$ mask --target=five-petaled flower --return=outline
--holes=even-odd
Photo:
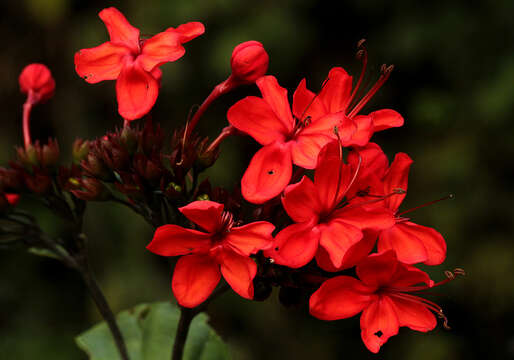
[[[364,169],[350,191],[354,204],[369,202],[363,206],[370,209],[384,206],[394,214],[395,224],[389,228],[380,231],[377,245],[379,251],[394,250],[399,260],[408,264],[423,263],[427,265],[439,265],[445,260],[447,247],[445,240],[439,232],[432,228],[413,223],[404,215],[412,210],[399,212],[399,208],[405,197],[408,185],[408,174],[413,161],[406,153],[398,153],[389,167],[387,158],[376,144],[370,143],[365,147],[349,154],[349,162],[354,164],[360,159],[365,164]],[[403,190],[401,194],[390,196],[388,195],[399,189]],[[385,201],[379,202],[372,201],[381,195]]]
[[[147,247],[150,251],[162,256],[175,256],[184,255],[178,260],[173,275],[172,286],[173,292],[179,304],[186,307],[193,307],[197,306],[207,299],[219,282],[222,275],[234,291],[244,298],[252,299],[254,294],[253,282],[257,269],[257,264],[249,256],[272,245],[273,239],[271,235],[275,227],[271,223],[263,221],[255,222],[241,226],[235,226],[232,214],[224,210],[224,205],[206,200],[193,202],[179,209],[183,215],[200,227],[203,231],[188,229],[175,225],[165,225],[158,228],[151,243]]]
[[[416,292],[446,283],[454,278],[453,274],[447,279],[435,284],[426,273],[410,265],[404,264],[398,261],[394,252],[390,250],[385,252],[371,255],[356,265],[356,273],[360,280],[349,276],[338,276],[325,281],[317,291],[310,297],[310,313],[317,318],[324,320],[337,320],[351,317],[362,312],[360,320],[361,336],[364,343],[370,351],[377,353],[382,345],[392,336],[397,334],[400,327],[405,326],[417,331],[426,332],[432,330],[437,324],[434,314],[446,320],[440,306],[423,298],[410,294],[410,292]]]
[[[304,266],[316,256],[319,266],[328,271],[354,266],[356,262],[369,253],[376,239],[376,232],[390,227],[395,223],[391,211],[384,207],[380,208],[369,209],[356,205],[346,206],[345,195],[355,178],[355,172],[350,165],[343,162],[339,141],[335,140],[325,146],[319,155],[318,165],[315,171],[313,183],[308,177],[304,176],[301,181],[286,188],[282,197],[282,203],[286,211],[295,223],[282,230],[276,237],[273,249],[268,250],[265,254],[274,259],[276,263],[294,268]],[[363,230],[368,230],[365,238]]]
[[[192,22],[181,25],[176,28],[170,28],[148,39],[141,39],[139,30],[131,25],[120,11],[113,7],[101,11],[99,15],[106,26],[110,36],[110,40],[97,47],[79,50],[75,55],[75,71],[89,83],[96,83],[106,80],[116,80],[116,89],[119,113],[125,120],[132,120],[140,118],[150,111],[158,96],[161,73],[159,67],[165,63],[175,61],[184,56],[185,50],[182,44],[187,42],[204,33],[204,25],[198,22]]]
[[[300,83],[293,96],[293,111],[291,112],[286,89],[281,87],[274,76],[265,76],[258,79],[256,83],[262,94],[262,98],[250,96],[239,101],[230,108],[227,114],[228,120],[234,127],[250,135],[263,146],[253,157],[241,181],[242,193],[245,199],[250,202],[260,204],[280,194],[290,181],[292,174],[292,164],[308,169],[312,169],[316,167],[318,155],[323,146],[335,138],[334,127],[338,126],[345,121],[344,114],[329,114],[318,117],[306,116],[307,110],[315,104],[309,100],[314,95],[305,88],[305,79]],[[341,133],[341,137],[346,138],[352,135]]]

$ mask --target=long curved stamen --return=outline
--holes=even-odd
[[[305,115],[308,110],[315,100],[319,95],[330,79],[328,76],[323,82],[320,89],[318,93],[314,94],[316,95],[314,96],[306,107],[301,116],[298,120],[303,121],[305,121],[304,118]]]
[[[366,40],[362,39],[358,42],[357,46],[359,50],[357,52],[356,56],[358,60],[362,60],[362,66],[360,75],[356,85],[350,96],[347,101],[344,107],[345,111],[346,111],[351,103],[355,97],[362,83],[366,69],[368,60],[367,53],[367,51],[364,45],[364,44]]]
[[[442,198],[432,201],[426,203],[407,210],[397,214],[395,215],[398,216],[398,217],[402,215],[413,211],[427,206],[432,205],[441,201],[449,199],[454,199],[454,194],[450,194]]]
[[[385,195],[379,196],[374,196],[378,198],[375,199],[364,201],[360,203],[350,205],[345,208],[352,208],[360,206],[374,203],[382,201],[390,197],[395,195],[404,194],[405,190],[398,188],[399,189],[395,189],[390,193]]]
[[[382,74],[378,80],[372,88],[368,92],[357,104],[353,109],[348,115],[349,118],[353,118],[365,105],[375,94],[386,81],[389,77],[394,68],[393,64],[387,67],[384,64],[381,69]]]
[[[332,201],[332,208],[336,207],[337,206],[338,198],[338,194],[340,189],[340,185],[343,168],[343,157],[341,141],[338,130],[337,126],[334,127],[334,132],[337,137],[338,141],[339,157],[339,164],[337,180],[336,190],[334,194],[334,197]]]

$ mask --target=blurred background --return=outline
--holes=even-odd
[[[210,305],[211,324],[231,346],[234,360],[275,359],[500,359],[514,359],[514,281],[511,273],[514,260],[512,185],[514,170],[514,2],[510,0],[484,1],[349,1],[331,5],[326,1],[300,0],[247,2],[232,0],[150,0],[140,1],[20,0],[2,2],[0,31],[3,35],[0,63],[2,118],[0,125],[0,164],[5,165],[14,155],[14,145],[22,145],[21,108],[24,98],[19,91],[17,78],[22,68],[33,61],[48,64],[58,84],[54,99],[32,111],[32,130],[35,138],[57,137],[65,161],[75,137],[94,138],[122,124],[116,110],[114,82],[87,85],[74,71],[73,52],[98,45],[108,40],[104,26],[96,14],[104,7],[116,5],[143,34],[155,34],[168,27],[195,20],[205,23],[207,33],[186,45],[186,55],[178,61],[163,66],[163,86],[152,115],[168,132],[184,123],[191,106],[201,103],[213,87],[228,76],[232,47],[245,40],[261,40],[270,55],[270,71],[291,94],[302,77],[307,77],[310,88],[316,92],[332,66],[342,66],[356,76],[361,69],[354,57],[357,40],[368,38],[369,63],[368,84],[378,78],[381,63],[396,65],[391,78],[363,111],[387,108],[398,110],[406,119],[405,127],[378,133],[374,138],[392,159],[396,152],[407,152],[414,160],[404,210],[452,193],[456,198],[411,213],[416,223],[437,228],[446,238],[449,256],[443,265],[428,269],[434,279],[442,279],[444,270],[462,266],[469,275],[436,290],[436,300],[445,310],[453,330],[447,331],[440,327],[426,335],[404,328],[383,347],[378,357],[369,353],[361,342],[358,318],[327,323],[310,317],[306,305],[288,309],[279,304],[276,291],[265,303],[250,302],[228,293]],[[98,321],[100,317],[77,275],[51,259],[40,258],[20,251],[0,251],[0,352],[3,359],[86,359],[72,338]],[[117,204],[97,203],[89,205],[86,221],[94,269],[115,313],[138,304],[171,298],[169,269],[166,261],[144,249],[153,234],[148,224]],[[220,159],[208,173],[213,184],[234,187],[257,147],[251,138],[238,137],[225,141]],[[214,136],[226,125],[226,110],[237,100],[258,90],[248,87],[219,99],[203,118],[198,129],[202,134]],[[29,203],[45,228],[52,232],[61,225],[47,211]]]

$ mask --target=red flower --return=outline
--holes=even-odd
[[[194,307],[206,300],[217,285],[222,275],[235,292],[246,299],[253,299],[254,290],[252,282],[256,274],[257,264],[248,256],[270,246],[273,240],[271,234],[275,228],[271,223],[262,221],[252,223],[238,227],[234,226],[232,214],[223,210],[224,205],[210,201],[196,201],[179,209],[187,218],[205,231],[199,231],[185,228],[175,225],[165,225],[158,228],[151,243],[146,248],[160,256],[175,256],[184,255],[177,262],[173,276],[172,285],[173,292],[179,304],[186,307]]]
[[[353,133],[349,138],[342,139],[343,146],[363,146],[367,144],[373,133],[393,127],[397,127],[402,126],[404,121],[401,115],[395,111],[390,109],[385,109],[372,112],[367,115],[357,115],[363,107],[386,81],[392,68],[384,69],[381,77],[368,93],[351,109],[350,104],[354,98],[362,80],[359,80],[352,92],[352,85],[353,79],[342,67],[334,67],[330,71],[321,91],[317,96],[312,93],[304,99],[304,103],[309,103],[316,96],[319,104],[316,111],[307,111],[307,115],[316,116],[320,116],[328,114],[341,113],[346,119],[340,126],[340,131]]]
[[[400,327],[405,326],[417,331],[426,332],[431,330],[436,326],[437,322],[433,312],[438,316],[446,320],[441,308],[437,304],[417,296],[408,293],[415,292],[443,284],[451,280],[456,276],[452,273],[448,273],[449,278],[438,283],[434,284],[426,273],[410,265],[403,264],[397,260],[394,250],[382,253],[370,255],[356,266],[356,271],[360,280],[347,276],[338,276],[325,281],[317,291],[310,297],[310,313],[317,318],[324,320],[337,320],[351,317],[362,312],[360,320],[361,336],[364,343],[370,351],[377,353],[382,345],[392,336],[397,334]],[[462,274],[461,270],[456,270],[454,274]]]
[[[367,164],[369,168],[374,170],[363,173],[363,177],[357,181],[350,193],[356,196],[352,203],[356,204],[370,202],[364,207],[369,208],[384,206],[391,210],[395,215],[395,224],[391,228],[383,230],[379,233],[378,248],[379,252],[394,249],[399,260],[407,264],[424,263],[428,265],[437,265],[442,263],[446,256],[446,244],[441,234],[433,229],[410,222],[408,217],[401,216],[410,211],[399,212],[398,209],[406,195],[409,169],[413,161],[406,153],[398,153],[390,167],[387,169],[387,159],[379,147],[375,144],[369,145],[349,155],[349,162],[356,164],[357,160],[357,152]],[[379,203],[372,201],[378,196],[384,196],[384,201]],[[399,189],[403,190],[403,194],[390,195]]]
[[[27,103],[28,101],[32,105],[43,102],[49,99],[53,96],[55,89],[55,81],[52,76],[50,71],[44,64],[34,63],[25,67],[22,71],[19,77],[19,83],[21,92],[28,95]]]
[[[319,156],[319,161],[314,176],[314,182],[304,176],[299,183],[287,186],[282,199],[284,209],[296,224],[290,225],[280,232],[276,237],[273,250],[266,251],[266,255],[274,259],[276,263],[294,268],[304,266],[316,256],[319,266],[329,271],[350,267],[370,252],[376,239],[376,231],[391,227],[394,223],[391,211],[385,208],[366,209],[360,206],[345,206],[344,198],[355,177],[355,173],[349,165],[343,163],[340,145],[337,141],[333,141],[324,147]],[[363,229],[370,230],[364,239]]]
[[[330,114],[326,116],[306,117],[305,112],[308,107],[311,114],[318,113],[319,104],[315,98],[310,105],[304,100],[312,94],[306,89],[304,79],[299,85],[293,96],[293,111],[291,111],[287,97],[287,90],[279,86],[275,76],[263,76],[256,83],[262,94],[262,98],[250,96],[239,101],[230,108],[227,114],[229,122],[236,128],[250,135],[263,146],[254,156],[241,181],[242,193],[245,199],[253,203],[260,204],[278,195],[290,181],[293,163],[304,168],[311,169],[316,167],[318,154],[323,146],[335,138],[334,127],[345,120],[337,114]],[[350,134],[340,134],[345,138]]]
[[[132,120],[140,118],[149,112],[157,99],[161,74],[159,67],[165,63],[175,61],[184,55],[185,51],[182,44],[187,42],[204,33],[204,26],[198,22],[192,22],[181,25],[176,28],[170,28],[148,39],[141,39],[139,30],[132,26],[123,15],[114,6],[100,11],[99,16],[106,26],[110,36],[110,40],[97,47],[79,50],[75,55],[75,71],[89,83],[96,83],[106,80],[117,80],[116,87],[119,114],[125,119]]]

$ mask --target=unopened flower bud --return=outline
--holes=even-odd
[[[99,178],[103,180],[109,180],[112,178],[112,174],[101,159],[97,155],[92,152],[90,152],[86,157],[80,164],[83,169],[92,176]]]
[[[5,191],[20,190],[23,185],[23,180],[18,170],[5,168],[0,168],[0,191]]]
[[[33,174],[24,174],[25,183],[28,189],[33,192],[37,194],[42,194],[46,193],[50,190],[52,183],[51,177],[46,173],[36,168]]]
[[[72,146],[72,151],[73,163],[78,164],[87,157],[88,154],[90,149],[90,145],[88,141],[79,138],[75,140]]]
[[[232,54],[231,60],[232,76],[236,82],[245,83],[253,83],[259,78],[266,74],[269,62],[269,56],[261,43],[257,41],[248,41],[240,44],[235,47]]]
[[[79,189],[70,191],[78,198],[87,201],[104,201],[108,200],[110,196],[110,192],[108,188],[101,182],[94,178],[86,177],[79,180],[78,179],[70,178],[70,182],[74,182],[79,185]]]
[[[120,136],[120,140],[122,144],[128,152],[130,155],[134,154],[137,149],[138,141],[137,133],[136,130],[128,126],[125,126],[122,131]]]
[[[42,167],[51,167],[56,165],[58,161],[59,157],[59,153],[60,153],[58,144],[56,140],[49,139],[48,143],[42,146],[37,143],[36,147],[38,151],[39,162]]]
[[[19,81],[21,92],[27,94],[29,99],[27,100],[32,104],[40,103],[49,99],[53,96],[55,89],[55,81],[52,76],[50,70],[43,64],[34,63],[27,66],[23,69],[19,77]]]

